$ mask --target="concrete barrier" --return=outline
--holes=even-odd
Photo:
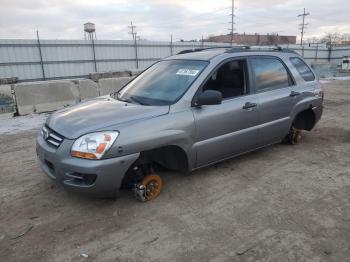
[[[99,96],[99,84],[89,79],[78,79],[80,80],[75,80],[73,81],[77,86],[79,90],[79,93],[80,101],[82,101],[93,98]]]
[[[130,70],[131,72],[131,76],[136,76],[143,72],[145,70],[136,69]]]
[[[127,83],[133,78],[131,77],[120,77],[118,78],[109,78],[101,79],[99,80],[100,90],[100,95],[106,95],[111,93],[114,91],[118,91]]]
[[[0,85],[0,118],[7,118],[12,117],[15,112],[15,103],[14,98],[12,94],[12,90],[11,85]]]
[[[15,84],[14,88],[19,116],[33,113],[37,113],[53,111],[67,106],[72,105],[80,101],[79,94],[79,89],[72,81],[60,80],[55,81],[50,81],[36,82]]]
[[[127,77],[132,76],[132,72],[128,70],[124,70],[126,71],[113,71],[97,73],[97,72],[89,74],[89,79],[90,79],[96,82],[100,80],[101,79],[108,78],[112,78]]]

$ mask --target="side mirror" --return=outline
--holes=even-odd
[[[206,105],[216,105],[221,104],[222,100],[222,94],[220,91],[212,90],[206,90],[198,96],[196,103],[197,106]]]

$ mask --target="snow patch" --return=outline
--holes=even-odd
[[[322,81],[333,80],[341,80],[348,81],[350,80],[350,76],[345,76],[347,77],[330,77],[324,78],[321,80],[320,79],[320,83]]]
[[[0,134],[16,134],[25,131],[33,129],[39,129],[43,124],[46,120],[49,114],[45,113],[43,114],[35,114],[23,116],[20,116],[7,119],[0,119]]]

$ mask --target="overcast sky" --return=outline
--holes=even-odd
[[[96,24],[97,34],[97,39],[130,39],[128,25],[133,21],[141,38],[149,40],[170,40],[170,33],[174,35],[174,40],[181,40],[200,39],[202,35],[206,37],[213,34],[228,34],[231,0],[94,0],[0,0],[0,38],[35,38],[35,30],[39,30],[41,38],[54,39],[83,39],[83,24],[89,21]],[[303,0],[284,1],[276,0],[235,0],[236,32],[241,33],[276,33],[290,35],[299,35],[298,25],[302,21],[297,16],[305,7],[310,14],[306,19],[309,24],[306,30],[306,37],[321,36],[326,32],[350,33],[349,13],[350,9],[350,0]]]

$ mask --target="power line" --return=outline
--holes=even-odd
[[[298,25],[301,27],[299,28],[301,31],[301,36],[300,45],[303,45],[303,39],[305,32],[305,28],[307,28],[308,23],[305,23],[305,17],[311,14],[308,12],[306,13],[305,7],[303,13],[298,15],[298,17],[302,17],[302,24]]]

